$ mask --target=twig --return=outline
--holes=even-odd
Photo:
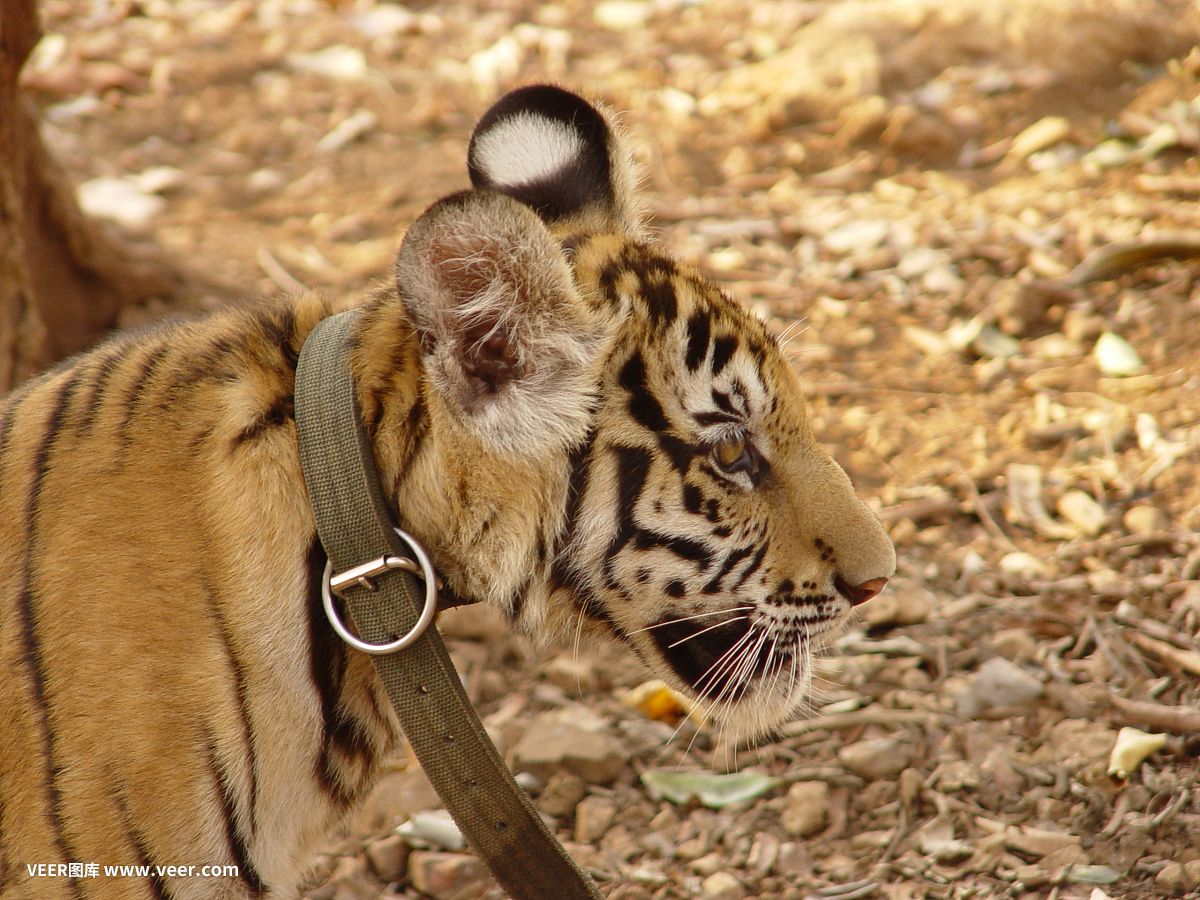
[[[967,489],[970,496],[970,501],[973,511],[985,528],[1014,552],[1019,549],[1004,532],[991,514],[987,509],[976,484],[967,471],[960,466],[957,469],[957,473]]]
[[[1194,675],[1200,675],[1200,652],[1188,650],[1182,650],[1168,643],[1135,632],[1130,635],[1130,640],[1143,649],[1169,664],[1184,670]]]
[[[915,522],[931,518],[961,513],[965,511],[962,502],[953,497],[943,496],[913,500],[882,509],[878,513],[878,517],[883,524],[888,525],[908,517]]]
[[[894,710],[874,708],[869,708],[852,712],[831,714],[787,724],[781,729],[784,736],[789,737],[803,735],[815,730],[824,730],[833,731],[869,725],[903,725],[944,726],[952,723],[955,718],[947,714],[934,711],[910,710]]]
[[[307,293],[307,287],[290,274],[275,258],[266,247],[262,245],[256,253],[256,261],[272,281],[286,292],[294,294],[302,294]]]
[[[1172,706],[1142,701],[1135,701],[1109,693],[1109,701],[1120,714],[1119,719],[1124,724],[1141,724],[1179,734],[1192,734],[1200,732],[1200,708],[1189,706]]]

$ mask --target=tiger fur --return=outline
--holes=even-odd
[[[449,591],[502,609],[517,629],[541,638],[585,629],[623,642],[668,682],[703,701],[733,737],[759,736],[796,714],[804,702],[813,653],[894,571],[893,545],[840,469],[815,441],[796,376],[765,327],[696,271],[676,262],[646,239],[637,211],[627,145],[606,114],[561,89],[538,85],[507,94],[479,121],[467,154],[473,188],[438,202],[419,218],[402,241],[394,282],[366,302],[350,357],[362,414],[396,521],[425,544]],[[16,899],[294,897],[307,863],[364,795],[400,737],[369,659],[343,646],[321,616],[318,586],[324,559],[300,474],[292,397],[296,355],[311,328],[342,305],[312,295],[236,308],[112,340],[28,384],[0,405],[0,897]],[[237,877],[31,878],[29,865],[73,863],[238,866]]]

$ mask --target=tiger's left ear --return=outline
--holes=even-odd
[[[606,320],[580,298],[562,252],[541,220],[529,207],[500,193],[464,192],[438,201],[409,228],[395,267],[399,293],[419,337],[427,376],[449,412],[459,423],[497,450],[535,455],[579,442],[588,427],[596,380],[593,364],[605,342]]]

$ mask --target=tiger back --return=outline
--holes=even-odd
[[[478,123],[467,152],[472,188],[438,201],[409,228],[391,282],[365,303],[349,357],[361,413],[396,522],[425,545],[449,592],[499,608],[519,630],[541,639],[583,630],[624,643],[663,678],[704,705],[731,740],[753,739],[795,716],[805,702],[813,655],[845,622],[850,608],[878,592],[895,567],[894,551],[881,526],[813,436],[796,376],[765,327],[712,283],[649,242],[639,218],[626,142],[604,112],[558,87],[534,86],[505,95]],[[399,741],[399,728],[369,660],[342,645],[323,618],[318,587],[324,559],[300,472],[293,407],[295,361],[310,329],[344,304],[307,296],[237,308],[113,339],[21,388],[0,405],[0,898],[293,897],[309,862],[367,791]],[[147,867],[120,875],[93,874],[87,865]]]

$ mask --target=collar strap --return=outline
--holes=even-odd
[[[372,647],[403,641],[403,652],[372,656],[375,666],[418,761],[472,848],[514,900],[599,900],[601,893],[554,837],[506,767],[465,694],[462,683],[436,628],[418,629],[422,616],[431,617],[429,597],[436,596],[435,586],[411,573],[413,554],[424,555],[395,528],[382,495],[369,439],[361,423],[349,362],[358,309],[324,319],[306,339],[296,371],[295,408],[303,473],[318,531],[329,562],[323,585],[328,596],[332,578],[359,639]],[[354,570],[380,569],[365,577],[374,590],[367,590],[352,576]],[[417,559],[424,579],[432,578],[433,570]],[[402,560],[410,565],[387,565],[387,558]]]

